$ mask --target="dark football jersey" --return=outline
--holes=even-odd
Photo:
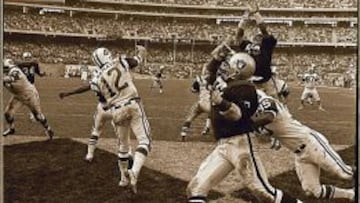
[[[277,43],[277,40],[271,35],[264,35],[263,39],[261,44],[255,44],[248,40],[243,40],[239,47],[236,51],[241,52],[245,52],[251,55],[254,59],[256,63],[256,69],[254,75],[255,76],[259,76],[263,78],[259,81],[255,81],[255,83],[262,83],[266,82],[270,79],[272,75],[271,68],[272,54],[275,47]]]
[[[216,139],[224,138],[242,134],[253,131],[253,123],[251,117],[256,111],[258,107],[258,101],[255,86],[247,81],[240,81],[238,80],[229,82],[227,87],[223,91],[223,98],[228,101],[233,103],[239,107],[243,116],[237,121],[232,121],[226,118],[219,113],[219,108],[212,106],[211,113],[211,118],[213,129],[214,135]]]
[[[38,63],[35,61],[25,61],[17,63],[17,65],[22,71],[26,76],[30,83],[34,84],[35,82],[35,74],[42,76],[42,74],[40,72]]]

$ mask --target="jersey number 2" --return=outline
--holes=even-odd
[[[113,78],[113,74],[115,74],[115,81],[114,85],[115,89],[111,87],[108,81],[103,77],[102,80],[105,86],[110,94],[111,97],[113,97],[117,94],[116,93],[120,91],[121,89],[118,84],[121,76],[121,74],[120,70],[114,67],[115,68],[111,68],[107,73],[107,77],[108,76],[111,78]]]

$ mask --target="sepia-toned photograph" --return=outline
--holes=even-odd
[[[1,142],[0,203],[103,203],[355,203],[359,202],[357,113],[358,43],[358,0],[2,0],[1,43],[2,63]]]

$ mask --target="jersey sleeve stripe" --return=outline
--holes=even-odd
[[[130,70],[129,69],[129,65],[125,58],[126,57],[121,57],[120,60],[121,65],[123,66],[126,71]]]

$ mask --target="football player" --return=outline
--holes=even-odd
[[[222,77],[216,78],[212,88],[211,97],[211,119],[214,135],[217,140],[217,146],[203,162],[195,176],[187,186],[188,202],[205,203],[208,191],[226,177],[231,171],[237,170],[249,189],[265,198],[267,202],[294,203],[301,202],[282,191],[271,186],[267,179],[265,171],[257,154],[253,151],[252,134],[253,129],[252,125],[251,116],[255,113],[258,106],[257,96],[255,86],[246,80],[251,77],[255,70],[255,62],[252,57],[245,53],[239,53],[232,56],[229,62],[230,66],[228,78],[225,82]]]
[[[98,141],[103,129],[103,127],[106,121],[110,121],[112,118],[110,111],[111,110],[104,110],[102,106],[103,99],[101,95],[97,94],[99,101],[96,110],[94,114],[94,122],[90,137],[88,142],[87,153],[85,157],[85,161],[90,162],[93,160],[96,147]],[[72,90],[65,92],[60,92],[58,96],[62,99],[69,96],[84,93],[91,90],[90,85],[90,83],[89,83]],[[92,74],[92,78],[97,78],[100,73],[100,69],[95,69]]]
[[[325,185],[320,183],[320,169],[330,173],[338,177],[349,181],[354,179],[353,168],[346,164],[331,146],[326,138],[320,133],[302,124],[293,118],[287,108],[285,108],[283,104],[274,98],[267,95],[258,89],[259,106],[257,112],[253,117],[254,125],[260,128],[262,132],[266,132],[280,141],[280,143],[295,154],[295,168],[302,187],[307,195],[311,195],[319,199],[328,199],[345,198],[350,200],[354,200],[355,193],[354,188],[350,189],[345,189],[337,187],[333,185]]]
[[[36,74],[41,77],[45,76],[45,73],[40,71],[40,68],[38,62],[35,60],[30,52],[24,52],[22,56],[22,61],[17,62],[16,64],[23,72],[26,76],[28,80],[29,80],[31,84],[35,85],[35,74]],[[32,113],[30,112],[29,116],[30,120],[34,122],[36,120]]]
[[[190,110],[182,127],[181,132],[182,141],[185,141],[186,139],[187,134],[191,126],[192,121],[197,118],[197,117],[203,113],[205,113],[209,114],[210,112],[210,91],[207,84],[206,79],[204,75],[200,75],[202,76],[197,76],[195,81],[192,86],[191,91],[194,93],[198,93],[199,95],[199,99],[192,106]],[[207,135],[209,133],[211,124],[209,116],[208,116],[206,120],[206,123],[204,129],[203,129],[201,134],[203,135]]]
[[[151,89],[156,87],[157,85],[159,88],[159,93],[162,94],[163,92],[163,85],[162,80],[164,77],[163,73],[164,75],[165,66],[161,65],[159,69],[155,74],[154,77],[153,82],[150,88],[151,88]]]
[[[272,74],[271,67],[272,55],[274,50],[277,43],[277,39],[267,31],[266,26],[261,15],[257,6],[254,8],[250,8],[244,15],[239,22],[237,31],[236,38],[238,45],[235,49],[236,52],[243,52],[247,53],[252,56],[255,61],[256,65],[255,73],[252,79],[255,85],[266,92],[272,92],[275,87],[271,80]],[[244,39],[244,35],[245,29],[246,24],[249,19],[249,15],[255,19],[256,23],[260,30],[260,33],[255,35],[252,40],[252,41]]]
[[[307,101],[313,99],[317,102],[318,106],[318,108],[320,111],[324,111],[326,110],[322,107],[320,97],[316,88],[316,85],[317,83],[320,79],[319,75],[315,72],[315,66],[316,65],[312,64],[308,71],[308,73],[305,73],[302,78],[302,80],[304,83],[304,89],[301,96],[301,105],[298,109],[298,110],[302,110],[304,108],[306,100]]]
[[[46,118],[41,110],[39,93],[33,84],[29,81],[27,77],[19,67],[15,65],[11,59],[6,59],[4,62],[4,66],[9,68],[8,75],[4,76],[3,81],[4,85],[8,91],[12,93],[12,95],[8,104],[5,109],[4,116],[5,116],[5,120],[8,125],[8,129],[3,132],[3,136],[11,135],[15,133],[14,116],[17,109],[23,105],[27,106],[37,121],[41,123],[45,130],[46,135],[48,136],[50,140],[54,137],[54,133],[48,123]]]
[[[23,72],[26,76],[32,85],[33,84],[35,83],[35,74],[36,74],[41,77],[45,76],[46,75],[45,73],[40,71],[40,68],[38,62],[33,58],[31,53],[29,52],[24,52],[22,56],[22,58],[23,60],[17,63],[17,65]]]
[[[114,130],[118,137],[119,141],[119,159],[118,163],[120,168],[121,178],[119,186],[124,187],[130,185],[134,193],[137,193],[137,181],[142,167],[151,148],[151,141],[150,126],[139,95],[133,81],[129,70],[137,66],[142,62],[142,59],[146,52],[145,48],[142,46],[137,46],[137,50],[138,54],[134,58],[124,59],[113,61],[111,52],[105,48],[99,48],[94,51],[92,55],[93,62],[98,66],[101,71],[98,77],[94,77],[90,83],[91,89],[101,96],[103,100],[101,104],[104,110],[110,110],[110,111],[115,128]],[[133,132],[138,142],[138,144],[134,154],[133,166],[128,171],[129,159],[130,142],[129,144],[130,129]]]

